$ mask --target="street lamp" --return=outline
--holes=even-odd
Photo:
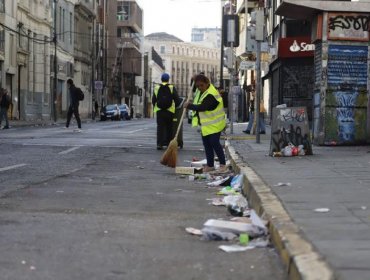
[[[58,121],[57,120],[56,107],[57,87],[57,75],[58,71],[57,58],[57,30],[56,32],[57,26],[57,0],[54,0],[54,32],[53,36],[54,48],[54,83],[53,92],[51,100],[52,101],[51,108],[54,122]]]

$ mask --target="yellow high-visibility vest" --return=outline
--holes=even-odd
[[[211,83],[209,87],[200,97],[200,91],[199,94],[200,98],[196,96],[194,100],[194,104],[197,105],[201,104],[205,97],[210,94],[214,96],[218,102],[218,106],[214,110],[210,111],[198,112],[200,120],[201,130],[202,136],[206,136],[212,134],[220,132],[224,129],[226,125],[226,121],[223,103],[223,99],[215,87]]]
[[[173,99],[171,106],[170,106],[167,110],[173,113],[175,113],[175,103]],[[157,84],[154,89],[154,93],[157,98],[158,98],[158,92],[160,85]],[[164,85],[168,84],[169,89],[170,87],[171,94],[173,94],[173,88],[174,86],[165,82],[163,82],[162,85]],[[154,113],[155,113],[160,110],[161,110],[157,105],[157,101],[154,107]]]

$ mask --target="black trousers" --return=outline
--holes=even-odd
[[[173,135],[172,131],[174,114],[170,112],[167,110],[161,110],[157,112],[157,146],[168,146],[168,145],[172,139]]]
[[[66,127],[70,127],[69,126],[71,119],[73,113],[75,117],[78,125],[78,128],[81,129],[81,120],[79,114],[78,105],[70,105],[67,114],[67,118]]]

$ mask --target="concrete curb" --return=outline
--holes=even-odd
[[[278,197],[274,194],[269,186],[243,161],[235,151],[227,139],[225,142],[226,152],[235,171],[244,175],[244,182],[243,193],[247,198],[251,207],[261,216],[269,222],[269,230],[272,242],[279,254],[287,270],[288,279],[326,280],[332,280],[336,278],[332,270],[320,254],[313,248],[312,244],[303,238],[299,228],[291,219]]]

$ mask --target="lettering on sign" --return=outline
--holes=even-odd
[[[328,21],[328,39],[348,40],[352,40],[367,41],[369,38],[369,32],[370,16],[362,14],[329,14]]]
[[[293,43],[289,48],[291,52],[295,52],[314,51],[315,49],[315,45],[313,44],[308,44],[304,42],[301,42],[299,45],[295,39]]]

